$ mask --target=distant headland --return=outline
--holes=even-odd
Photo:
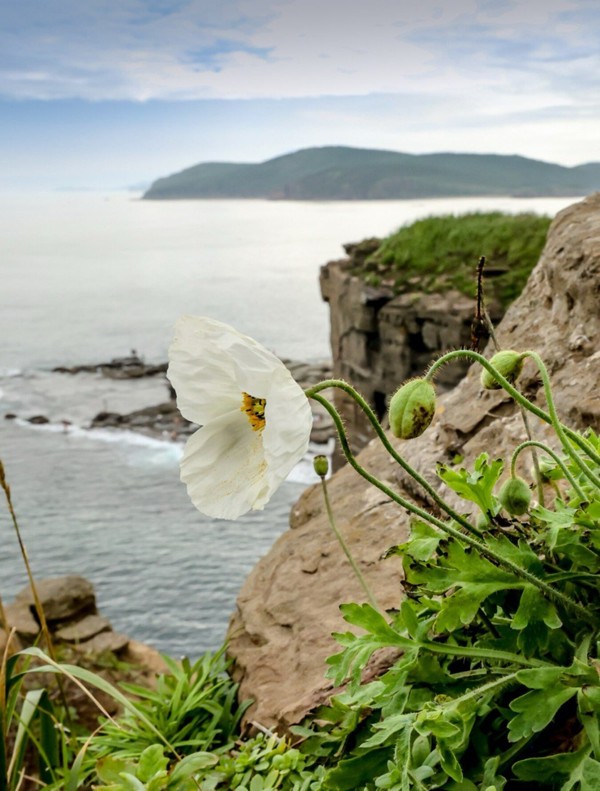
[[[292,200],[364,200],[433,198],[463,196],[485,196],[542,197],[581,196],[600,189],[600,161],[569,167],[513,155],[440,153],[417,155],[391,151],[363,149],[339,146],[327,146],[304,149],[258,163],[236,163],[210,162],[198,164],[175,174],[156,180],[142,197],[151,200],[221,198],[252,198]]]

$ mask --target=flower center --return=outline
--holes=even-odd
[[[250,423],[253,431],[261,431],[265,426],[265,417],[266,399],[258,398],[243,392],[242,395],[242,404],[240,408],[246,415]]]

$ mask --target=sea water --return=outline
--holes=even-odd
[[[535,211],[551,215],[574,200],[489,198],[328,203],[244,200],[146,202],[130,194],[55,193],[0,195],[0,451],[34,572],[39,578],[70,573],[85,575],[95,586],[101,611],[109,617],[114,628],[172,654],[196,655],[221,643],[240,585],[257,560],[286,528],[290,506],[314,479],[309,459],[300,464],[265,509],[232,522],[213,520],[196,512],[177,476],[182,446],[166,438],[152,439],[131,432],[87,429],[92,417],[101,410],[129,411],[167,399],[164,379],[115,381],[95,374],[53,374],[53,366],[103,362],[134,350],[149,362],[165,361],[174,322],[182,313],[213,316],[260,340],[280,356],[309,360],[329,358],[327,306],[319,299],[318,268],[327,261],[344,255],[341,244],[388,233],[418,217],[475,210]],[[26,582],[8,512],[0,501],[0,595],[7,602]],[[51,422],[36,427],[26,420],[39,413]],[[8,412],[18,415],[16,420],[3,419]]]

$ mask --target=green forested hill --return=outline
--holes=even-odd
[[[571,168],[518,156],[439,153],[424,155],[413,155],[390,151],[361,149],[331,146],[305,149],[257,164],[239,163],[209,163],[199,164],[154,182],[143,198],[150,199],[223,198],[254,198],[316,200],[344,200],[497,195],[526,196],[579,196],[600,189],[600,163],[592,163]]]

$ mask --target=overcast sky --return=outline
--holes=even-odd
[[[596,0],[148,0],[0,0],[0,187],[119,187],[148,181],[205,160],[259,161],[306,146],[340,144],[418,153],[437,151],[514,153],[569,165],[600,160],[600,2]]]

